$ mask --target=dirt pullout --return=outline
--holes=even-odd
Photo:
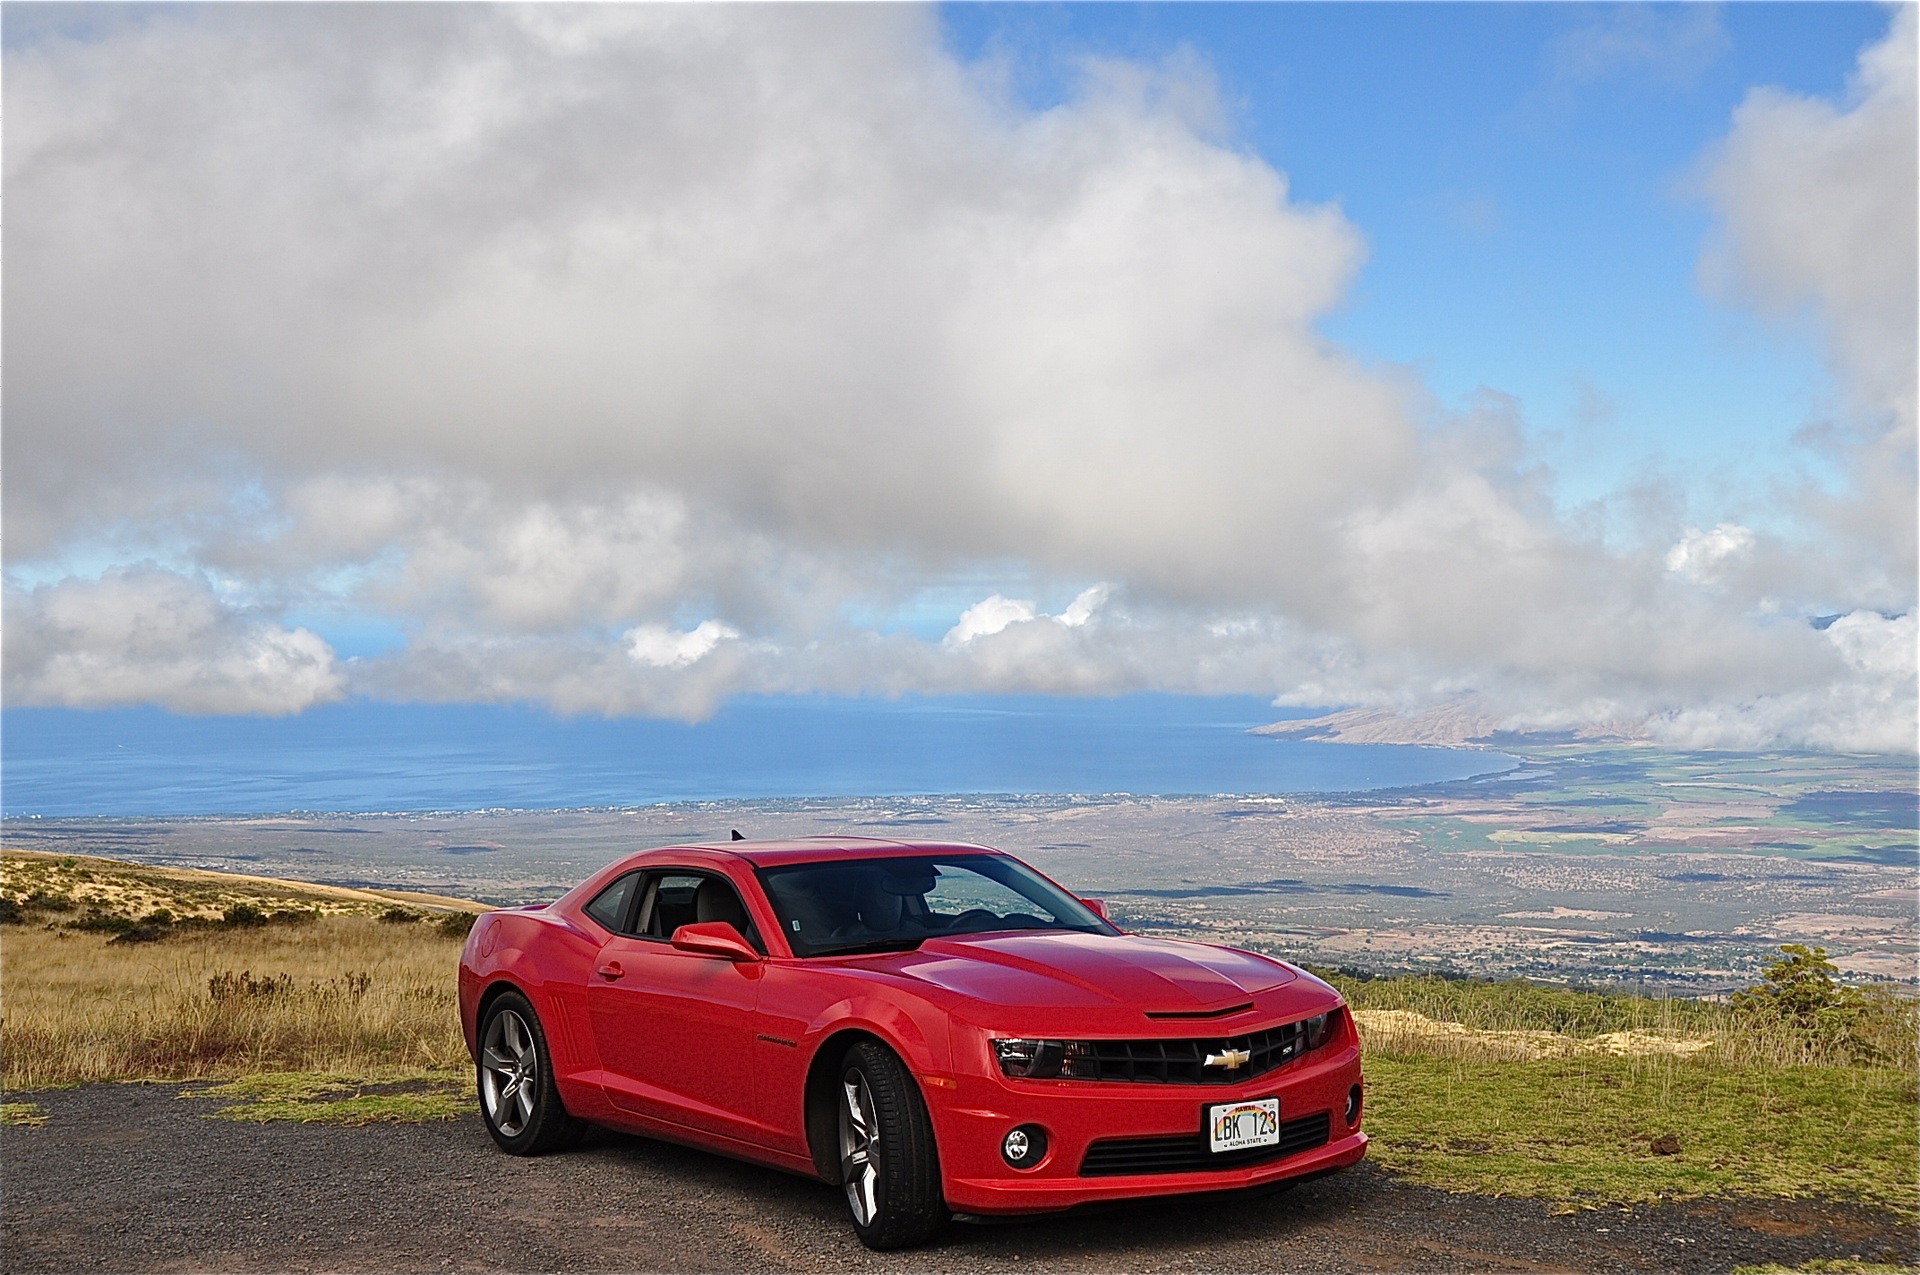
[[[954,1225],[935,1245],[903,1254],[870,1254],[851,1237],[837,1192],[823,1185],[664,1144],[598,1133],[577,1150],[529,1161],[499,1155],[475,1118],[411,1126],[250,1125],[206,1118],[217,1102],[180,1098],[180,1085],[103,1085],[33,1094],[48,1119],[42,1128],[3,1126],[5,1271],[682,1271],[727,1270],[994,1271],[1031,1267],[1054,1270],[1727,1271],[1737,1266],[1853,1258],[1920,1265],[1920,1233],[1900,1219],[1868,1209],[1804,1202],[1734,1201],[1554,1215],[1538,1203],[1453,1195],[1408,1185],[1367,1165],[1272,1197],[1177,1201],[989,1227]]]

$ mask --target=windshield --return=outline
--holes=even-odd
[[[1013,859],[996,855],[932,855],[805,864],[761,869],[758,874],[793,950],[802,957],[861,951],[908,950],[930,937],[1026,930],[1050,930],[1111,934],[1117,932],[1087,907]]]

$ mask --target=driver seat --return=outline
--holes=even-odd
[[[745,937],[749,919],[736,893],[729,884],[716,878],[706,878],[697,889],[694,901],[696,921],[704,923],[718,921],[727,923]]]

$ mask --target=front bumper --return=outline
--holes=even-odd
[[[959,1076],[948,1089],[929,1088],[947,1202],[954,1210],[982,1215],[1048,1212],[1095,1202],[1251,1188],[1349,1166],[1363,1159],[1368,1139],[1360,1126],[1365,1113],[1348,1124],[1349,1093],[1362,1082],[1359,1049],[1348,1025],[1344,1039],[1240,1085],[1209,1085],[1066,1081],[1016,1081],[997,1076]],[[1209,1105],[1259,1098],[1279,1098],[1284,1144],[1291,1129],[1312,1131],[1307,1145],[1284,1146],[1267,1158],[1227,1155],[1216,1169],[1205,1149],[1202,1112]],[[1047,1156],[1033,1169],[1017,1170],[1005,1163],[1000,1149],[1007,1132],[1020,1125],[1038,1125],[1047,1133]],[[1151,1155],[1115,1172],[1111,1155],[1117,1141],[1144,1146],[1147,1139],[1185,1153],[1178,1171],[1137,1171],[1157,1163]],[[1091,1165],[1087,1157],[1097,1141],[1104,1148]],[[1324,1141],[1316,1133],[1321,1115],[1326,1116]]]

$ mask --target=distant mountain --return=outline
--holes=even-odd
[[[1504,727],[1503,719],[1488,712],[1477,696],[1467,696],[1412,714],[1389,708],[1355,708],[1310,719],[1279,722],[1256,728],[1250,733],[1278,738],[1349,744],[1403,744],[1456,747],[1467,746],[1493,746],[1507,742],[1555,743],[1582,740],[1625,740],[1645,738],[1638,728],[1619,723],[1550,732],[1523,732]]]

